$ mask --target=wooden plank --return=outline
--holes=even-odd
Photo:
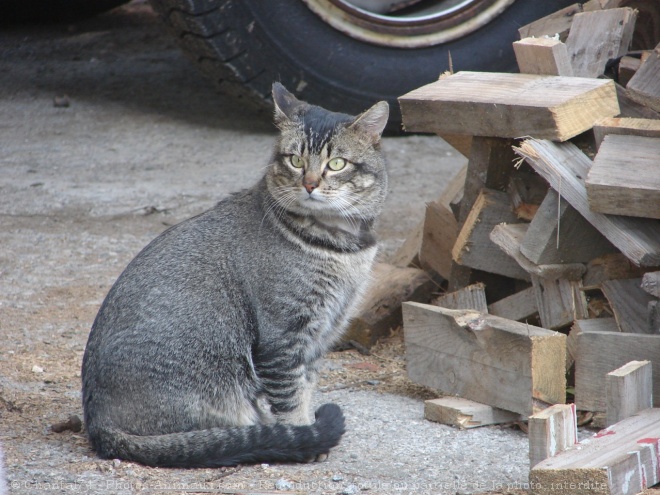
[[[436,299],[432,304],[441,307],[449,309],[469,309],[484,313],[488,313],[488,308],[483,283],[477,283],[466,287],[457,291],[446,294]]]
[[[660,113],[632,99],[628,90],[620,85],[615,83],[616,92],[620,108],[620,112],[619,117],[628,118],[660,119]]]
[[[422,235],[421,248],[419,254],[419,261],[422,268],[436,272],[444,278],[449,279],[451,273],[452,249],[458,234],[457,222],[451,210],[446,206],[433,202],[427,204]]]
[[[540,38],[525,38],[512,44],[519,69],[521,73],[545,75],[568,76],[574,76],[573,71],[565,44],[558,40],[551,38],[544,37]]]
[[[571,142],[558,144],[545,140],[527,139],[516,150],[539,174],[545,178],[556,191],[625,255],[635,264],[643,266],[660,266],[660,231],[655,220],[601,214],[590,210],[584,181],[592,164],[591,160]]]
[[[426,400],[424,404],[424,415],[425,419],[443,424],[457,427],[460,429],[469,429],[477,427],[498,424],[515,422],[522,418],[519,414],[469,400],[464,398],[449,396],[431,400]]]
[[[391,264],[402,267],[411,266],[416,267],[420,267],[420,252],[423,246],[423,233],[426,220],[423,220],[411,233],[397,251],[388,261]],[[447,184],[438,198],[435,203],[449,208],[452,201],[458,196],[462,195],[465,184],[467,169],[467,165],[463,165],[456,172]],[[456,220],[452,223],[449,219],[446,224],[442,222],[434,228],[440,228],[444,234],[449,245],[449,254],[457,236]],[[429,245],[426,250],[432,249]],[[448,278],[448,273],[443,278]]]
[[[488,313],[515,321],[520,321],[524,322],[533,316],[538,312],[535,293],[533,287],[529,287],[512,295],[502,299],[492,304],[488,305]]]
[[[596,156],[585,182],[590,207],[592,211],[603,213],[660,219],[660,138],[624,135],[608,135],[604,139]]]
[[[416,303],[404,303],[404,329],[407,368],[410,379],[414,382],[485,404],[526,415],[530,415],[550,404],[565,402],[565,336],[559,333],[469,310],[452,310]]]
[[[631,79],[626,87],[631,98],[639,103],[649,107],[655,111],[660,113],[660,50],[657,46],[653,53],[650,55]]]
[[[575,15],[566,42],[566,46],[575,77],[595,78],[601,76],[604,72],[608,61],[624,55],[628,52],[632,38],[638,11],[628,7],[579,13]]]
[[[494,227],[490,234],[490,239],[508,255],[511,256],[528,274],[550,280],[562,278],[569,280],[580,280],[586,269],[585,265],[580,263],[562,264],[550,264],[538,265],[532,262],[521,253],[520,249],[521,243],[527,232],[529,224],[499,224]]]
[[[471,135],[459,134],[443,133],[438,135],[460,153],[464,156],[468,158],[470,157],[470,153],[472,142],[473,137]]]
[[[580,332],[577,336],[577,350],[575,358],[575,375],[576,405],[579,410],[606,412],[606,375],[611,371],[620,367],[633,360],[647,360],[651,362],[653,367],[653,386],[654,406],[658,407],[660,403],[660,336],[656,335],[636,334],[607,331]]]
[[[379,263],[373,268],[372,281],[359,309],[357,317],[352,320],[350,325],[343,337],[344,341],[356,341],[365,346],[369,347],[375,343],[379,338],[390,335],[391,331],[401,326],[402,322],[401,302],[410,300],[427,302],[436,286],[425,271],[415,268],[402,268],[383,263]]]
[[[587,302],[584,293],[581,289],[582,285],[580,281],[572,281],[564,279],[558,279],[550,280],[532,276],[532,282],[536,297],[540,321],[544,328],[559,329],[571,324],[576,320],[587,318],[588,314]]]
[[[583,11],[582,5],[577,3],[566,7],[520,28],[519,29],[519,35],[521,39],[532,37],[540,37],[545,36],[554,37],[556,36],[564,42],[568,35],[572,21],[575,15]]]
[[[600,287],[602,283],[608,280],[625,279],[641,277],[644,273],[643,269],[635,265],[626,257],[620,253],[606,254],[594,259],[587,264],[587,270],[583,278],[583,285],[586,287]]]
[[[610,118],[604,119],[596,124],[593,129],[594,136],[596,147],[599,148],[605,136],[610,134],[625,135],[630,135],[660,138],[660,119],[630,118]]]
[[[598,433],[588,442],[582,442],[573,446],[553,457],[548,458],[531,468],[529,481],[532,495],[588,495],[599,494],[634,495],[659,482],[658,457],[660,453],[660,409],[647,409]]]
[[[648,293],[656,297],[660,297],[660,270],[655,272],[649,272],[644,274],[642,278],[641,288]]]
[[[458,230],[460,231],[480,192],[485,187],[505,191],[513,171],[515,155],[512,148],[513,140],[509,139],[485,137],[474,137],[467,168],[463,195],[458,212]],[[451,270],[448,286],[449,291],[458,290],[470,284],[474,275],[469,267],[462,266],[452,261]]]
[[[507,194],[499,191],[484,188],[479,195],[462,228],[458,235],[452,251],[453,260],[457,263],[472,268],[486,271],[513,278],[530,281],[529,274],[520,267],[518,263],[501,250],[489,237],[490,233],[495,226],[503,222],[515,222],[516,218],[511,208]]]
[[[603,293],[609,302],[614,314],[616,320],[621,331],[631,333],[643,333],[650,334],[655,333],[655,329],[651,327],[648,317],[648,303],[654,300],[653,296],[646,293],[641,287],[642,279],[637,278],[635,279],[623,279],[606,281],[602,285],[602,289]]]
[[[529,417],[528,426],[530,469],[546,458],[554,456],[577,443],[577,417],[575,404],[557,404]]]
[[[617,82],[625,87],[630,80],[639,68],[641,66],[641,62],[640,58],[635,57],[631,56],[622,56],[619,62],[618,69],[618,77]]]
[[[653,407],[652,392],[652,364],[648,361],[632,361],[606,375],[606,425],[611,426],[643,410]]]
[[[583,319],[575,320],[568,334],[567,341],[567,355],[566,368],[567,370],[571,368],[575,362],[576,357],[578,353],[578,335],[582,332],[604,331],[608,332],[621,332],[614,318],[594,318],[592,319]]]
[[[412,132],[426,132],[467,134],[508,138],[528,136],[564,141],[591,128],[600,119],[618,115],[619,109],[613,81],[581,78],[520,74],[473,72],[459,72],[450,76],[417,89],[399,98],[405,129]]]
[[[548,183],[538,175],[532,171],[516,171],[511,177],[507,188],[507,192],[510,197],[514,212],[519,219],[530,221],[534,218],[539,207],[547,194],[548,188]]]
[[[534,216],[520,245],[520,252],[531,261],[538,264],[579,263],[587,262],[601,255],[616,251],[611,243],[576,211],[566,200],[562,201],[557,192],[551,189],[547,193],[546,197]]]

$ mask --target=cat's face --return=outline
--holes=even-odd
[[[282,86],[276,83],[273,88],[273,97],[275,104],[275,121],[281,132],[272,162],[266,177],[269,191],[279,207],[304,216],[331,217],[371,220],[379,214],[387,192],[387,178],[384,159],[380,151],[380,138],[387,121],[389,108],[387,102],[379,102],[370,109],[357,117],[336,113],[299,101]]]

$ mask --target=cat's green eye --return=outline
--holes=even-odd
[[[291,155],[290,158],[290,162],[293,167],[298,168],[302,168],[304,165],[304,161],[302,157],[298,155]]]
[[[334,158],[329,161],[327,165],[330,170],[334,171],[338,171],[343,169],[346,165],[347,161],[342,158]]]

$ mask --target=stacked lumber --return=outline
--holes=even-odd
[[[576,411],[590,411],[598,424],[612,424],[613,431],[656,433],[660,411],[653,409],[641,419],[623,405],[616,409],[607,402],[624,393],[608,374],[631,362],[649,361],[641,381],[652,377],[654,402],[640,399],[647,407],[660,405],[660,112],[660,39],[653,39],[647,49],[630,53],[630,47],[650,38],[634,25],[640,13],[617,0],[592,0],[521,28],[521,40],[513,44],[521,74],[462,72],[444,75],[437,81],[399,97],[404,126],[408,131],[437,133],[469,158],[461,192],[455,185],[427,208],[426,220],[395,257],[396,263],[421,268],[444,281],[445,292],[432,304],[404,303],[403,314],[407,369],[411,380],[468,401],[430,401],[426,408],[428,418],[462,427],[494,423],[502,410],[530,417],[530,434],[539,438],[529,450],[533,464],[572,446]],[[583,493],[579,489],[562,488],[561,475],[539,474],[545,488],[534,493]],[[630,475],[631,454],[604,469],[604,479]],[[564,466],[601,470],[603,459],[583,460],[578,447]],[[566,371],[575,368],[575,404],[566,405]],[[604,483],[601,493],[638,493],[618,491],[617,483]],[[658,454],[657,445],[638,448],[641,457]],[[634,363],[619,373],[626,377],[637,369]],[[476,411],[483,420],[469,421]],[[659,7],[654,14],[660,26]],[[492,410],[480,411],[475,403]]]

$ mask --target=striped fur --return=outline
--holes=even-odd
[[[252,188],[227,198],[212,209],[165,231],[140,252],[113,285],[94,322],[83,360],[83,401],[86,427],[92,445],[101,457],[126,459],[153,466],[210,467],[242,463],[311,460],[328,453],[344,434],[344,418],[338,406],[327,403],[314,413],[311,404],[319,360],[340,337],[362,296],[377,249],[371,228],[382,207],[388,183],[378,141],[387,118],[387,105],[381,102],[357,118],[334,113],[300,102],[279,85],[274,85],[275,120],[282,132],[264,178]],[[340,156],[348,164],[340,171],[329,170],[327,161]],[[291,154],[301,157],[304,167],[291,165]],[[305,187],[312,180],[315,187],[310,193]]]

